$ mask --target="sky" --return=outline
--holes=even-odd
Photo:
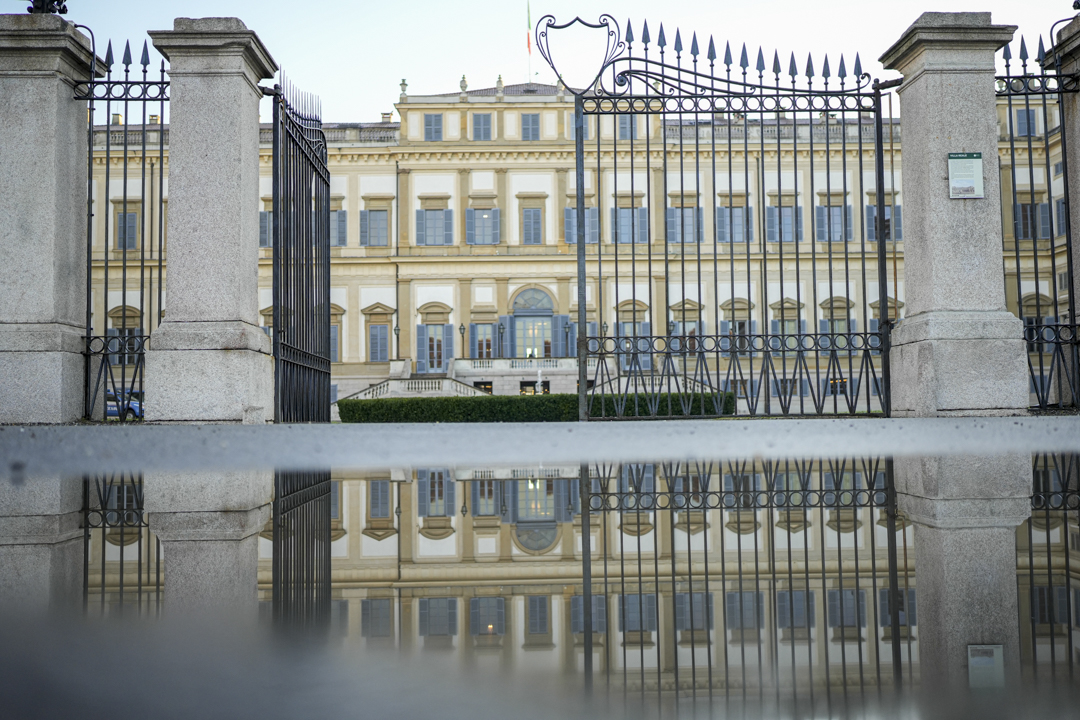
[[[68,0],[68,20],[91,27],[97,37],[100,57],[109,38],[119,58],[125,41],[130,39],[136,59],[148,30],[171,29],[173,17],[236,16],[256,32],[293,84],[320,97],[325,122],[375,122],[397,102],[403,77],[411,94],[456,93],[463,74],[471,89],[493,86],[500,74],[507,85],[528,80],[552,84],[556,77],[533,45],[531,59],[527,47],[529,12],[534,23],[549,13],[561,24],[577,16],[594,23],[602,12],[613,14],[623,28],[629,18],[637,36],[645,19],[654,35],[662,22],[670,39],[678,27],[687,42],[694,31],[705,48],[709,35],[715,38],[719,54],[727,41],[736,57],[744,42],[753,63],[760,46],[770,66],[774,50],[779,52],[784,68],[793,52],[801,69],[811,53],[818,68],[826,53],[834,65],[842,53],[851,68],[855,54],[860,53],[864,70],[876,78],[896,77],[896,73],[884,70],[877,60],[924,11],[991,11],[994,23],[1018,25],[1013,55],[1018,54],[1019,36],[1026,36],[1033,57],[1041,34],[1046,38],[1054,21],[1073,15],[1071,0],[950,0],[942,6],[910,1],[836,0],[809,3],[804,0],[650,0],[364,0]],[[22,13],[28,0],[0,0],[0,12]],[[566,58],[588,57],[588,52],[567,50]]]

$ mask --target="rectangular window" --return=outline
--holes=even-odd
[[[1016,123],[1014,127],[1014,136],[1019,137],[1028,137],[1036,135],[1036,111],[1033,109],[1026,109],[1022,108],[1016,110]]]
[[[637,140],[637,124],[635,115],[622,114],[618,116],[618,140]]]
[[[443,245],[451,245],[453,241],[453,230],[452,209],[422,209],[416,211],[416,245],[436,246]]]
[[[833,243],[851,241],[853,236],[852,219],[852,205],[838,206],[815,206],[816,238],[817,242],[829,242]]]
[[[692,244],[700,241],[703,235],[702,218],[701,209],[696,207],[687,207],[683,208],[667,208],[667,234],[669,243],[681,243]]]
[[[388,210],[365,210],[360,213],[360,246],[383,247],[388,246],[389,233]]]
[[[1053,173],[1055,177],[1060,176],[1063,172],[1063,162],[1056,162],[1053,166]]]
[[[470,634],[475,635],[505,635],[505,598],[482,597],[484,598],[470,598]]]
[[[492,323],[478,323],[471,326],[471,356],[475,359],[489,359],[495,357],[495,325]]]
[[[369,325],[369,362],[389,362],[389,326],[384,324]]]
[[[514,329],[516,337],[517,351],[516,358],[552,358],[552,318],[544,316],[539,317],[521,316],[514,318]]]
[[[752,509],[757,507],[757,496],[760,489],[759,475],[751,473],[744,473],[740,474],[724,474],[724,491],[731,496],[724,498],[726,504],[730,507],[745,509]]]
[[[902,228],[902,209],[900,205],[885,205],[884,212],[883,232],[886,242],[903,241]],[[866,238],[871,242],[876,242],[877,236],[877,205],[866,205]]]
[[[612,241],[621,244],[645,244],[649,243],[648,228],[648,210],[644,208],[616,208],[611,211],[612,225]]]
[[[332,324],[330,327],[330,362],[340,362],[340,325],[336,324]]]
[[[528,630],[528,634],[547,634],[549,631],[548,614],[548,602],[549,598],[546,596],[527,596]]]
[[[390,517],[390,504],[391,488],[389,480],[375,480],[369,482],[370,498],[369,514],[372,519],[384,519]]]
[[[490,480],[479,480],[473,481],[474,494],[473,501],[473,514],[477,516],[492,516],[500,514],[501,510],[498,499],[498,481],[489,479]]]
[[[675,593],[675,621],[677,630],[713,630],[713,594],[709,593],[706,598],[705,592],[696,592],[692,593]]]
[[[727,628],[734,630],[747,630],[764,628],[764,592],[728,592],[726,596]]]
[[[766,207],[766,241],[771,242],[784,242],[789,243],[794,242],[796,237],[801,242],[804,238],[802,223],[803,214],[801,207],[783,206],[779,207]]]
[[[1043,585],[1032,588],[1032,599],[1031,616],[1036,624],[1068,624],[1067,605],[1067,589],[1063,586],[1047,587]]]
[[[475,113],[473,116],[473,141],[489,141],[492,139],[491,126],[491,113]]]
[[[419,635],[423,637],[432,636],[455,636],[457,632],[457,598],[420,598],[419,603]]]
[[[1064,198],[1059,198],[1054,201],[1055,207],[1056,225],[1055,232],[1057,236],[1061,236],[1065,234],[1066,213],[1066,206]]]
[[[523,113],[521,116],[521,139],[524,141],[538,141],[540,138],[540,113]]]
[[[913,627],[917,625],[916,599],[915,588],[910,588],[906,590],[900,588],[899,595],[898,620],[901,627]],[[879,589],[879,622],[882,627],[891,627],[891,612],[890,593],[888,589]]]
[[[116,214],[116,250],[133,250],[137,249],[138,235],[138,212],[121,213],[121,212]]]
[[[1014,233],[1017,240],[1051,239],[1050,203],[1018,203],[1014,208]]]
[[[716,231],[717,241],[725,243],[729,242],[744,243],[753,241],[753,210],[749,207],[727,207],[717,206],[716,211]]]
[[[795,628],[810,628],[815,624],[815,608],[814,595],[813,591],[798,590],[794,591],[777,591],[777,627],[782,629]]]
[[[454,515],[454,481],[448,470],[442,469],[421,469],[417,471],[418,484],[418,516],[423,517],[450,517]]]
[[[344,210],[330,211],[330,245],[341,247],[347,245],[347,211]]]
[[[606,634],[606,595],[592,595],[591,600],[591,610],[592,630],[594,634]],[[576,595],[571,597],[571,631],[575,634],[584,633],[584,596]]]
[[[521,395],[550,394],[550,382],[544,379],[538,392],[536,381],[520,381],[519,386],[519,391]]]
[[[586,244],[594,244],[599,242],[599,208],[585,208],[585,227],[584,232]],[[564,230],[566,243],[573,244],[577,242],[577,211],[575,207],[564,208]]]
[[[443,139],[442,130],[442,123],[443,119],[441,114],[424,114],[424,141],[440,141]]]
[[[556,511],[555,494],[555,480],[550,478],[531,478],[518,481],[518,519],[522,521],[530,521],[551,520],[555,518]]]
[[[1057,278],[1058,292],[1062,294],[1069,292],[1070,289],[1068,279],[1068,271],[1064,272],[1058,273]]]
[[[828,621],[829,627],[866,627],[866,594],[864,590],[847,589],[849,590],[831,590],[827,591],[828,609]]]
[[[475,245],[494,245],[500,242],[500,222],[501,214],[500,210],[495,208],[479,209],[468,208],[466,212],[466,244]]]
[[[475,381],[473,384],[474,387],[485,392],[489,394],[493,394],[493,383],[490,381]]]
[[[656,596],[653,592],[646,594],[637,594],[620,596],[619,613],[619,630],[625,632],[651,632],[657,630],[657,609]]]
[[[361,600],[361,637],[390,637],[392,633],[392,602],[390,598],[376,598]]]
[[[543,212],[541,208],[524,208],[522,211],[522,243],[526,245],[538,245],[543,244],[542,221],[542,216]]]

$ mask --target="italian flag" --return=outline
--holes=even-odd
[[[531,38],[532,34],[531,13],[531,8],[529,3],[527,1],[527,47],[529,55],[531,56]]]

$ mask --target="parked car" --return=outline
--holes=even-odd
[[[116,393],[112,390],[106,390],[106,417],[121,419],[128,421],[143,418],[142,392],[133,392],[125,393],[119,401]]]

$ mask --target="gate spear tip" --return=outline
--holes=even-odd
[[[814,78],[814,70],[812,62],[812,55],[808,55],[808,59],[806,67],[805,76],[809,79]]]
[[[826,55],[824,59],[822,74],[823,79],[827,79],[831,76],[830,73],[829,61],[827,55]]]
[[[148,49],[148,45],[146,41],[144,41],[144,46],[142,52],[140,63],[144,69],[148,67],[150,62],[149,58]]]
[[[105,65],[107,70],[111,70],[114,61],[111,40],[108,41],[106,54],[105,59]]]
[[[1036,59],[1042,66],[1045,57],[1045,52],[1043,40],[1042,36],[1040,35],[1039,40],[1038,53]]]
[[[125,68],[129,67],[132,63],[130,48],[130,42],[126,41],[125,50],[122,62]]]
[[[657,44],[660,48],[664,48],[666,45],[666,39],[663,24],[661,23],[659,31],[659,35],[658,39]]]
[[[634,37],[630,20],[628,19],[626,24],[626,28],[625,39],[628,44],[632,44],[635,38]]]
[[[647,23],[647,19],[643,24],[642,39],[643,44],[647,46],[651,39]]]
[[[745,43],[744,43],[742,47],[740,62],[740,67],[745,71],[749,64]]]
[[[756,69],[759,73],[759,74],[763,73],[766,67],[764,60],[762,48],[759,47],[759,51],[757,56]]]
[[[727,41],[725,51],[724,64],[729,67],[730,67],[733,61],[730,48],[730,42]]]
[[[1028,58],[1028,52],[1026,46],[1025,38],[1022,35],[1021,39],[1019,59],[1020,58],[1022,62],[1023,60],[1025,63]]]
[[[698,42],[696,36],[696,32],[694,32],[692,36],[691,54],[695,59],[699,53]]]
[[[863,73],[862,70],[860,57],[858,53],[857,53],[855,61],[854,69],[854,73],[856,77],[861,77]]]
[[[683,48],[681,40],[681,32],[677,27],[676,33],[676,37],[674,47],[674,49],[677,54],[682,52]]]
[[[1006,62],[1012,59],[1011,48],[1011,43],[1006,43],[1003,49],[1003,58]]]
[[[717,56],[716,54],[714,41],[712,36],[710,36],[708,54],[707,56],[710,62],[715,61]]]
[[[793,80],[798,74],[796,62],[793,53],[791,53],[788,74]]]
[[[778,78],[782,71],[780,63],[778,56],[778,51],[774,51],[773,72]]]
[[[847,76],[845,63],[843,55],[841,55],[839,64],[838,73],[838,77],[843,80]]]

